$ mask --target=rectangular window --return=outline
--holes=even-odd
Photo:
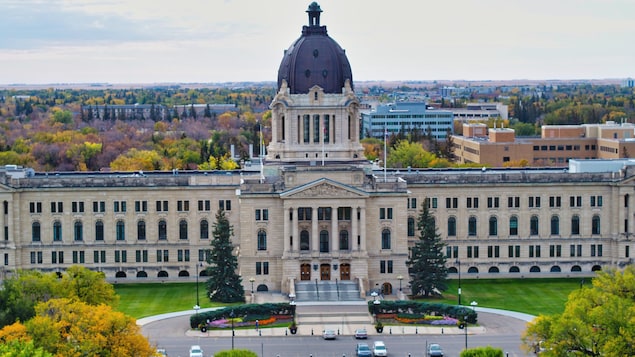
[[[489,197],[488,196],[487,201],[488,208],[499,208],[499,197]]]
[[[387,263],[387,272],[388,274],[392,274],[393,272],[393,262],[392,260],[388,260]]]
[[[269,273],[269,262],[263,262],[263,275],[268,275]]]
[[[188,212],[189,210],[189,200],[180,200],[178,201],[177,202],[177,211],[182,212]]]
[[[83,213],[84,211],[84,202],[80,201],[73,201],[72,204],[72,213]]]
[[[447,198],[446,199],[446,208],[458,209],[458,198],[456,197],[453,198],[449,197]]]
[[[438,201],[436,197],[433,197],[431,200],[431,208],[435,209],[438,208]]]
[[[559,196],[550,196],[549,199],[549,207],[553,208],[557,208],[561,207],[561,197]]]
[[[198,200],[198,211],[210,211],[211,209],[211,201],[209,200]]]
[[[472,208],[477,209],[478,207],[478,197],[467,197],[467,201],[466,202],[467,208]]]
[[[529,197],[529,207],[532,208],[540,208],[541,204],[541,201],[540,196],[532,196],[534,197]]]
[[[351,214],[352,210],[351,207],[338,207],[338,220],[340,221],[344,220],[346,221],[350,221],[351,219]]]
[[[166,200],[162,201],[156,201],[156,211],[159,212],[167,212],[168,210],[168,201]]]
[[[30,213],[42,213],[42,203],[40,202],[31,202],[30,201],[29,206]]]
[[[260,262],[256,262],[256,275],[262,275],[262,263]]]
[[[385,274],[386,272],[386,262],[385,260],[381,260],[380,263],[380,272],[381,274]]]
[[[230,211],[231,209],[231,200],[219,200],[219,209],[221,210]]]
[[[145,201],[135,201],[135,212],[147,212],[148,208],[147,203],[147,201],[143,200]]]

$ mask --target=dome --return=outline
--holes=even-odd
[[[344,50],[332,38],[328,36],[326,26],[320,26],[320,14],[322,10],[315,1],[309,5],[307,12],[309,16],[309,26],[303,26],[302,35],[286,50],[278,72],[278,90],[280,89],[283,80],[287,82],[291,94],[303,94],[308,93],[310,88],[317,84],[327,93],[341,93],[347,79],[353,87],[352,71]]]

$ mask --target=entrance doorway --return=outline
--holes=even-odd
[[[311,280],[311,268],[310,264],[301,264],[301,279],[299,280],[304,281]]]
[[[329,264],[321,264],[320,269],[320,276],[321,280],[330,280],[330,275],[331,265]]]
[[[341,264],[340,267],[340,280],[350,280],[350,264]]]
[[[382,284],[382,294],[385,295],[391,295],[392,293],[392,286],[390,283],[386,282]]]

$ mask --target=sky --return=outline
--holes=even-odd
[[[0,0],[0,84],[95,83],[204,83],[276,81],[278,68],[284,52],[301,34],[302,26],[308,25],[308,0]],[[328,33],[346,52],[352,68],[354,81],[376,81],[602,79],[635,77],[635,0],[364,0],[318,0],[322,10],[320,23],[327,26]]]

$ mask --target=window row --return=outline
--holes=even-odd
[[[112,212],[117,213],[123,213],[127,212],[127,201],[116,201],[112,201]],[[106,201],[92,201],[92,213],[106,213]],[[155,212],[169,212],[169,201],[165,200],[157,200],[155,203]],[[81,201],[73,201],[71,204],[71,213],[85,213],[85,202]],[[148,212],[148,201],[141,200],[139,201],[134,201],[134,211],[138,213],[143,212]],[[64,202],[58,201],[56,202],[50,202],[50,213],[64,213]],[[190,211],[190,200],[177,200],[177,212],[186,212]],[[29,202],[29,213],[36,214],[42,213],[42,202]],[[211,211],[211,200],[198,200],[197,205],[198,211]],[[218,209],[227,211],[231,211],[231,200],[218,200]]]
[[[134,250],[134,259],[129,261],[128,256],[128,250],[117,250],[111,251],[112,255],[107,255],[107,250],[96,250],[92,251],[92,263],[125,263],[129,262],[140,263],[149,263],[151,253],[155,253],[153,262],[167,262],[175,258],[170,250],[166,249],[158,249],[151,251],[143,249],[144,250]],[[62,264],[66,263],[79,264],[83,264],[87,263],[86,256],[87,252],[83,250],[75,250],[71,252],[71,261],[65,261],[65,251],[50,251],[50,261],[45,262],[52,264]],[[176,249],[176,262],[187,262],[191,261],[190,249]],[[30,264],[44,264],[44,251],[32,251],[30,254]],[[198,250],[198,256],[197,258],[199,262],[207,261],[210,257],[211,251],[208,249]],[[107,256],[111,257],[112,261],[107,261]]]
[[[549,235],[561,235],[561,224],[559,216],[553,215],[550,220],[549,225]],[[536,215],[532,215],[529,220],[529,234],[532,236],[540,235],[540,218]],[[581,235],[581,227],[580,216],[575,215],[571,217],[569,229],[570,235]],[[509,236],[517,236],[519,233],[519,219],[516,215],[509,218],[508,227],[508,232]],[[497,217],[491,216],[488,221],[488,236],[499,236],[499,223]],[[477,236],[478,229],[477,219],[474,215],[468,218],[467,232],[468,236]],[[457,236],[457,222],[456,217],[449,217],[447,223],[447,237],[453,237]],[[594,215],[591,220],[591,235],[601,235],[601,219],[599,215]],[[409,218],[408,223],[408,236],[414,236],[414,218]]]
[[[507,245],[507,258],[519,258],[523,257],[530,258],[542,258],[542,245],[532,245],[526,246],[525,255],[521,256],[521,245]],[[547,246],[548,252],[548,257],[552,258],[563,256],[563,246],[559,244],[552,244]],[[603,257],[603,244],[590,244],[588,247],[588,256],[593,257]],[[487,258],[499,258],[501,257],[501,246],[497,245],[486,245],[487,254]],[[583,244],[570,244],[568,253],[570,257],[583,257]],[[480,246],[465,246],[465,258],[480,258]],[[446,246],[446,258],[453,259],[459,259],[459,246]],[[505,249],[505,245],[502,248]],[[566,249],[566,244],[564,247]]]
[[[497,196],[487,197],[487,208],[500,208],[505,203],[507,208],[521,208],[521,196],[510,196],[506,197],[506,202]],[[540,208],[542,204],[542,196],[531,196],[526,198],[526,203],[528,208]],[[563,197],[559,196],[547,196],[548,206],[551,208],[560,208],[563,204]],[[593,195],[588,197],[588,202],[590,207],[602,207],[603,203],[603,196],[599,195]],[[450,209],[459,209],[459,197],[445,197],[445,208]],[[479,209],[479,197],[465,197],[465,207],[469,209]],[[583,207],[583,196],[569,196],[569,207]],[[438,208],[438,199],[435,197],[427,199],[429,208]]]
[[[115,224],[115,239],[118,241],[126,241],[126,223],[122,220],[118,220]],[[53,222],[52,236],[53,242],[62,242],[64,237],[62,223],[57,220]],[[82,241],[85,239],[84,234],[84,225],[82,221],[75,221],[73,225],[73,241]],[[31,224],[31,237],[32,242],[42,242],[42,231],[40,222],[36,221]],[[184,240],[189,240],[189,226],[187,220],[183,219],[178,222],[178,231],[179,239]],[[103,241],[105,237],[105,228],[102,220],[95,222],[93,239],[96,241]],[[143,219],[136,222],[136,240],[147,240],[147,235],[146,223]],[[158,240],[168,240],[168,231],[167,222],[162,219],[157,223],[157,234]],[[204,219],[199,222],[199,239],[209,239],[209,222]]]
[[[325,230],[319,231],[319,252],[323,253],[327,253],[331,251],[331,240],[329,231]],[[353,249],[348,230],[341,230],[339,233],[339,241],[338,247],[340,251],[349,251]],[[310,234],[308,230],[303,230],[300,232],[299,251],[311,251],[311,243]],[[381,237],[381,249],[386,250],[390,250],[392,245],[391,238],[391,230],[386,228],[382,230]],[[262,251],[267,250],[267,231],[261,228],[257,233],[257,250]],[[360,237],[358,236],[357,241],[357,245],[360,246]],[[293,238],[291,238],[290,244],[293,248]]]

